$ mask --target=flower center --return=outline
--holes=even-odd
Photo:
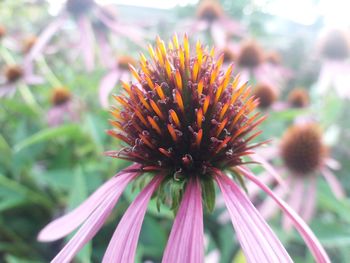
[[[268,108],[276,101],[277,97],[277,93],[275,89],[269,85],[261,83],[257,85],[254,90],[253,93],[254,96],[259,99],[259,108],[263,109],[267,109]]]
[[[346,59],[349,55],[350,51],[350,47],[348,35],[340,30],[332,30],[327,33],[327,34],[321,42],[321,51],[324,57],[327,58],[331,59],[338,60]]]
[[[125,70],[129,70],[129,64],[133,66],[137,65],[136,64],[136,63],[135,59],[130,56],[124,55],[123,56],[119,56],[117,59],[117,65],[120,69]]]
[[[205,20],[211,22],[218,19],[219,18],[223,15],[223,11],[221,5],[218,3],[212,0],[203,0],[198,7],[197,12],[197,17],[200,19]]]
[[[57,87],[59,88],[54,88],[53,92],[52,90],[51,100],[52,104],[56,106],[62,105],[69,101],[71,98],[71,94],[69,90],[67,88],[63,87]]]
[[[318,169],[322,163],[323,158],[325,154],[325,147],[322,142],[322,137],[320,129],[317,125],[313,124],[305,124],[303,125],[296,125],[288,129],[282,139],[281,146],[281,154],[283,159],[286,166],[297,175],[305,176],[311,173]]]
[[[186,36],[182,47],[175,36],[167,50],[162,40],[158,39],[156,48],[150,47],[151,60],[147,60],[145,56],[141,55],[141,69],[137,72],[132,66],[130,70],[139,83],[132,84],[122,83],[127,94],[115,97],[121,107],[112,109],[112,113],[116,120],[111,122],[118,130],[110,130],[110,134],[124,141],[128,145],[119,152],[109,152],[110,156],[122,158],[141,163],[145,170],[162,170],[177,178],[193,175],[206,175],[212,166],[222,168],[238,165],[242,163],[241,157],[249,153],[252,146],[248,145],[260,132],[247,136],[263,119],[258,117],[259,113],[249,116],[257,105],[257,100],[250,96],[250,91],[246,85],[238,87],[238,78],[232,79],[232,65],[225,73],[221,70],[223,55],[216,62],[213,53],[207,53],[199,43],[196,47],[196,56],[190,57],[189,44]]]
[[[244,43],[241,47],[241,50],[238,56],[238,65],[242,67],[253,68],[257,67],[262,61],[262,51],[260,47],[256,42],[252,41],[249,41]]]
[[[288,96],[288,101],[292,107],[297,108],[303,108],[308,106],[309,104],[309,96],[306,90],[301,88],[296,88],[291,91]]]
[[[10,65],[5,68],[5,73],[4,73],[8,82],[12,83],[18,81],[23,75],[23,71],[21,67],[17,65]]]
[[[66,4],[66,8],[69,13],[75,16],[80,16],[85,14],[90,11],[94,4],[94,0],[67,0]]]
[[[22,50],[23,48],[23,53],[26,54],[30,51],[35,44],[37,40],[38,39],[34,36],[32,36],[25,38],[23,41],[23,45]]]

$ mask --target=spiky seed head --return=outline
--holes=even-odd
[[[57,87],[52,90],[51,99],[51,103],[56,106],[62,105],[66,103],[71,100],[71,92],[65,87]]]
[[[307,91],[305,89],[301,88],[295,88],[289,93],[288,97],[288,101],[291,106],[295,108],[303,108],[308,106],[309,104],[309,95]]]
[[[335,30],[328,31],[321,40],[320,47],[321,45],[321,54],[326,58],[336,60],[341,60],[345,59],[349,56],[350,52],[350,44],[349,37],[348,33],[341,31],[343,30],[339,30],[333,29]]]
[[[23,69],[18,65],[9,65],[5,67],[4,74],[6,78],[7,82],[12,83],[18,81],[23,75]]]
[[[67,0],[66,4],[66,8],[68,12],[74,16],[80,16],[85,14],[90,11],[90,10],[94,5],[95,4],[94,0]]]
[[[237,62],[240,67],[253,68],[257,67],[262,62],[263,58],[263,52],[261,48],[257,42],[253,40],[248,40],[250,41],[243,42],[241,46],[240,51],[238,55]]]
[[[326,153],[326,149],[322,141],[322,135],[321,130],[319,126],[313,123],[309,124],[303,124],[295,125],[289,128],[284,135],[281,142],[281,155],[287,168],[292,171],[297,175],[302,176],[306,176],[310,174],[318,169],[322,163]]]
[[[259,108],[264,109],[266,109],[270,107],[276,100],[278,96],[276,89],[271,86],[271,85],[264,83],[259,83],[255,88],[253,91],[254,96],[259,99]]]
[[[265,61],[266,61],[274,65],[280,65],[282,60],[281,55],[276,51],[270,51],[265,54]]]
[[[125,70],[129,70],[129,65],[131,65],[135,67],[137,63],[135,59],[133,57],[126,55],[122,55],[117,58],[117,64],[118,68]]]
[[[110,130],[109,134],[125,142],[125,147],[119,151],[112,151],[105,154],[113,157],[125,159],[142,164],[144,171],[162,171],[174,178],[188,178],[192,176],[203,176],[208,175],[213,167],[222,169],[242,164],[242,156],[249,155],[255,145],[250,144],[252,139],[261,133],[253,130],[265,119],[258,113],[252,114],[257,105],[257,101],[250,94],[250,89],[246,84],[239,86],[239,77],[232,78],[232,64],[225,73],[221,70],[223,55],[215,61],[214,51],[210,52],[198,42],[194,53],[191,53],[188,39],[186,35],[181,45],[176,35],[167,46],[161,39],[157,38],[155,47],[149,46],[150,59],[141,54],[138,70],[131,66],[130,70],[137,83],[123,83],[125,94],[113,96],[119,105],[110,111],[114,118],[111,123],[117,130]]]
[[[218,1],[214,0],[204,0],[200,2],[197,9],[197,17],[200,19],[205,20],[211,22],[218,19],[223,16],[224,11],[223,11],[222,7]]]
[[[28,37],[23,40],[22,49],[23,53],[26,54],[30,51],[37,41],[37,37],[35,36],[30,36]]]

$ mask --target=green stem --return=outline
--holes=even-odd
[[[50,68],[47,63],[44,57],[42,56],[41,56],[37,58],[38,64],[41,70],[45,76],[50,85],[54,87],[62,87],[63,85]]]
[[[16,61],[15,60],[9,51],[2,45],[0,45],[0,53],[6,63],[7,64],[12,65],[16,64]]]
[[[29,107],[31,107],[34,112],[38,113],[42,112],[42,110],[38,103],[36,101],[32,93],[27,85],[23,83],[19,83],[19,89],[18,89],[23,99]]]

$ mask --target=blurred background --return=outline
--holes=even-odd
[[[155,0],[0,0],[0,168],[0,262],[18,263],[31,262],[49,262],[59,251],[66,240],[40,244],[36,239],[38,233],[48,222],[75,207],[107,179],[129,164],[125,161],[109,158],[103,155],[104,151],[118,149],[122,145],[104,132],[110,128],[108,108],[112,100],[111,94],[120,92],[120,80],[131,81],[128,64],[138,67],[137,61],[142,51],[148,59],[147,48],[159,36],[167,43],[176,32],[180,38],[187,32],[193,48],[197,40],[210,47],[215,46],[216,54],[224,54],[224,66],[235,63],[235,73],[240,73],[243,80],[248,80],[260,102],[260,109],[269,116],[262,126],[263,134],[260,139],[271,139],[276,148],[287,128],[305,118],[318,123],[322,130],[324,142],[333,161],[334,173],[344,191],[341,197],[335,195],[329,181],[317,176],[317,191],[314,217],[308,222],[334,262],[349,262],[350,252],[350,170],[350,110],[348,106],[350,95],[349,35],[350,31],[349,2],[345,0],[186,0],[178,1]],[[222,201],[217,196],[217,206],[213,213],[205,213],[206,262],[245,262],[231,224],[227,219]],[[159,213],[153,201],[144,220],[137,253],[137,262],[160,262],[172,224],[173,213],[164,206]],[[138,191],[130,185],[107,223],[91,242],[80,252],[75,262],[100,262],[117,223]],[[269,222],[296,262],[314,262],[298,233],[283,228],[280,214],[276,213]],[[281,157],[267,154],[267,158],[278,168],[282,162]],[[257,196],[255,201],[258,205],[265,197]],[[288,173],[281,169],[282,176],[288,178]],[[254,167],[257,174],[262,171]]]

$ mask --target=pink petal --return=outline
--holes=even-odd
[[[256,209],[252,204],[248,198],[235,183],[220,171],[217,170],[215,178],[218,185],[221,190],[226,203],[227,208],[230,214],[232,223],[237,233],[237,237],[248,262],[293,262],[285,249],[271,229],[263,219]]]
[[[123,216],[116,229],[110,242],[103,258],[103,263],[115,262],[113,263],[121,262],[119,263],[128,262],[134,262],[137,244],[142,224],[147,208],[147,206],[152,195],[155,190],[159,185],[164,177],[156,175],[148,185],[142,191],[136,198],[129,207]]]
[[[318,263],[329,263],[331,262],[327,254],[322,246],[314,234],[304,221],[291,209],[287,203],[286,203],[276,195],[264,184],[246,168],[241,167],[237,167],[242,174],[250,180],[255,183],[264,191],[276,201],[276,202],[284,212],[286,214],[291,218],[293,223],[295,227],[303,238]]]
[[[191,179],[188,183],[179,209],[174,222],[166,248],[163,257],[162,262],[165,263],[169,262],[176,263],[188,262],[195,263],[199,263],[204,262],[203,217],[200,183],[198,179]]]
[[[214,41],[216,48],[217,48],[220,50],[221,50],[225,47],[226,43],[226,33],[222,26],[216,22],[213,22],[211,25],[210,29],[212,37]]]
[[[113,53],[109,45],[108,40],[106,35],[102,33],[97,33],[96,39],[97,41],[100,63],[105,67],[110,68],[114,66],[115,64],[115,58],[113,57]]]
[[[304,222],[309,222],[311,219],[315,211],[316,199],[316,179],[315,177],[311,177],[309,183],[308,188],[305,194],[305,202],[304,207],[302,213],[302,218],[306,221]]]
[[[258,209],[261,215],[267,220],[274,216],[277,211],[277,206],[276,202],[272,199],[268,198],[267,197]],[[274,188],[274,193],[282,198],[287,194],[288,190],[289,189],[283,186],[279,185],[278,186]]]
[[[38,241],[48,242],[56,240],[61,238],[69,234],[85,221],[90,215],[106,198],[106,196],[111,195],[111,193],[121,193],[129,182],[138,175],[135,173],[130,173],[122,171],[113,177],[104,184],[99,188],[86,200],[79,206],[72,211],[62,217],[55,220],[42,229],[38,236]],[[136,167],[134,164],[132,167]]]
[[[294,178],[294,183],[291,190],[291,194],[290,194],[288,203],[291,207],[296,213],[300,214],[301,210],[302,202],[305,197],[304,192],[304,181],[300,178],[296,178],[295,180]],[[292,226],[292,222],[290,217],[286,216],[285,216],[282,223],[285,230],[290,230]],[[293,177],[297,177],[299,175],[297,175]]]
[[[0,87],[0,98],[7,96],[10,96],[14,94],[16,90],[16,88],[14,84],[12,83],[9,84],[5,83],[6,84],[1,84]]]
[[[345,198],[346,195],[344,190],[341,184],[337,178],[331,171],[324,167],[321,172],[326,180],[335,196],[339,199]]]
[[[250,156],[252,160],[261,164],[266,171],[276,179],[279,184],[283,185],[285,184],[283,180],[279,174],[278,174],[273,166],[260,155],[256,153],[255,154],[251,154]]]
[[[27,57],[28,60],[32,60],[36,58],[40,54],[51,39],[61,27],[67,18],[64,16],[59,16],[49,24],[39,36],[35,44],[31,49],[30,52]]]
[[[87,71],[92,71],[94,68],[94,40],[92,28],[91,24],[86,16],[81,16],[78,21],[78,24],[81,36],[80,37],[80,48],[82,52],[83,56],[83,57]]]
[[[337,170],[341,169],[341,164],[336,160],[331,158],[327,158],[325,161],[325,163],[329,168],[333,170]]]
[[[251,200],[254,200],[257,196],[260,192],[261,194],[261,189],[254,184],[250,182],[249,181],[246,185],[247,191],[249,196]],[[260,173],[259,178],[266,184],[270,184],[274,182],[275,180],[275,178],[269,173],[265,172],[261,174]],[[284,188],[283,186],[282,188]]]
[[[114,69],[105,75],[102,79],[99,85],[99,96],[101,105],[105,108],[108,108],[109,104],[108,99],[112,90],[114,89],[120,77],[120,73],[118,70]]]

